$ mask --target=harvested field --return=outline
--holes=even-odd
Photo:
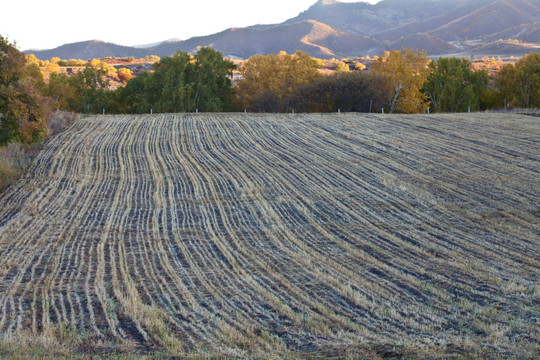
[[[540,119],[511,115],[370,116],[349,114],[311,115],[177,114],[173,115],[93,117],[80,120],[49,142],[21,182],[0,196],[0,330],[6,354],[18,340],[32,338],[42,346],[70,347],[70,351],[89,352],[107,351],[236,357],[313,356],[331,357],[425,355],[431,357],[467,354],[482,357],[540,357]]]

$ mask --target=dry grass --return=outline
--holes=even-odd
[[[42,148],[43,144],[34,144],[30,145],[13,142],[6,146],[0,147],[0,194],[10,186],[16,183],[38,153]],[[62,111],[56,111],[50,115],[47,121],[48,136],[52,137],[64,131],[74,122],[80,117],[76,114]]]
[[[16,356],[27,348],[49,357],[106,353],[113,356],[180,355],[191,357],[287,358],[532,358],[540,356],[540,123],[537,118],[508,115],[366,116],[349,114],[331,115],[263,115],[225,114],[94,117],[80,120],[48,143],[20,183],[9,188],[0,199],[0,355]],[[34,339],[27,345],[16,342],[19,338]]]
[[[31,156],[28,151],[29,147],[15,142],[0,148],[0,193],[10,186],[17,182],[22,173],[28,165],[31,160]]]

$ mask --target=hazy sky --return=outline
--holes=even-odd
[[[279,23],[297,15],[316,2],[316,0],[273,0],[267,1],[245,0],[195,0],[189,1],[167,0],[145,0],[121,1],[99,0],[61,0],[53,1],[15,0],[3,2],[0,24],[0,34],[7,37],[12,42],[16,42],[19,50],[36,49],[49,49],[68,43],[96,39],[123,45],[138,45],[152,43],[173,38],[186,39],[193,36],[206,35],[221,31],[231,27],[242,27],[257,24]],[[379,0],[365,0],[365,2],[376,3]],[[341,0],[345,2],[359,2],[352,0]]]

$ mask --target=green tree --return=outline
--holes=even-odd
[[[149,103],[149,93],[150,89],[147,89],[147,84],[151,84],[149,78],[153,75],[148,72],[142,72],[134,78],[128,81],[125,87],[121,87],[116,90],[113,99],[113,106],[110,110],[119,113],[131,114],[144,113],[148,113],[155,104],[153,105]]]
[[[188,65],[189,73],[191,76],[193,84],[193,106],[201,111],[225,111],[232,110],[233,98],[233,93],[231,80],[232,76],[232,72],[236,66],[229,60],[224,59],[221,53],[211,48],[202,47],[194,57],[194,61]]]
[[[46,94],[52,99],[54,108],[69,111],[76,111],[77,93],[78,89],[75,85],[75,80],[70,78],[69,76],[63,73],[50,73],[49,82],[46,88]]]
[[[188,53],[179,51],[171,56],[162,58],[160,62],[154,65],[154,72],[146,79],[145,86],[146,97],[149,105],[157,112],[181,112],[192,111],[194,108],[192,100],[193,98],[193,84],[189,83],[187,74],[188,64],[192,61],[191,57]]]
[[[427,66],[429,61],[425,52],[416,52],[410,49],[404,49],[400,51],[385,52],[382,57],[378,58],[373,62],[371,70],[374,74],[378,75],[386,79],[387,89],[388,105],[390,113],[396,112],[407,113],[417,113],[425,111],[427,104],[427,96],[421,91],[428,75],[428,68]]]
[[[473,72],[471,68],[471,62],[467,59],[454,58],[440,58],[436,61],[432,61],[429,65],[430,72],[423,89],[429,98],[432,110],[436,112],[466,112],[470,105],[471,111],[477,111],[480,107],[480,99],[482,95],[487,89],[489,81],[489,76],[486,70]]]
[[[99,67],[96,68],[88,64],[83,70],[71,76],[69,81],[71,82],[76,94],[74,103],[71,106],[73,111],[81,113],[101,113],[103,109],[107,108],[109,100],[109,94],[107,90],[110,82],[106,79],[107,71]]]
[[[114,96],[116,111],[123,111],[131,113],[147,113],[151,108],[155,112],[190,112],[196,109],[200,111],[228,111],[233,109],[233,93],[231,81],[234,65],[231,61],[224,59],[221,53],[211,48],[201,48],[195,56],[180,51],[169,57],[165,57],[154,64],[154,73],[143,72],[133,79],[129,80],[126,86],[117,90]]]
[[[540,107],[540,53],[533,53],[525,56],[514,65],[505,65],[499,72],[496,78],[495,83],[502,97],[511,103],[524,108]]]

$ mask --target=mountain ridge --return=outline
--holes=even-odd
[[[489,50],[491,55],[503,55],[511,49],[507,44],[497,47],[497,40],[510,40],[523,41],[521,53],[527,51],[527,42],[537,46],[540,39],[540,0],[456,0],[449,2],[438,0],[383,0],[375,4],[362,2],[346,3],[334,0],[320,0],[296,16],[278,24],[256,25],[240,28],[230,28],[214,34],[175,41],[165,41],[150,47],[130,47],[94,40],[62,45],[54,49],[39,51],[26,51],[43,60],[53,57],[82,59],[101,58],[109,56],[126,57],[143,57],[148,55],[169,56],[179,50],[195,53],[202,46],[210,46],[222,52],[225,56],[244,59],[256,54],[266,54],[286,51],[290,53],[300,50],[308,52],[313,56],[323,58],[339,58],[378,55],[385,50],[408,47],[426,51],[433,56],[459,53],[463,56]],[[532,52],[536,46],[530,46]]]

